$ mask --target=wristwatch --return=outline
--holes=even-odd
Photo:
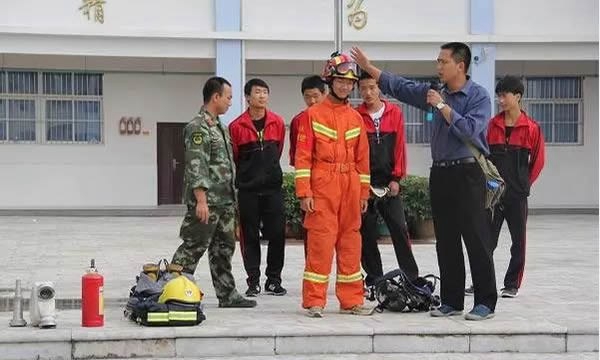
[[[446,105],[447,104],[443,101],[439,102],[437,105],[436,103],[436,107],[438,110],[442,110]]]

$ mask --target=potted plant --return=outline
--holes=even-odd
[[[300,203],[295,193],[295,176],[293,172],[283,173],[283,184],[282,188],[283,192],[285,217],[286,221],[286,237],[291,238],[302,239],[304,236],[302,225],[302,215],[300,207]]]
[[[407,221],[412,237],[416,239],[429,239],[434,238],[434,234],[429,189],[429,178],[420,176],[409,175],[400,182],[401,194],[407,216]]]

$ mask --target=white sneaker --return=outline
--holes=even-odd
[[[374,307],[370,307],[363,305],[356,305],[352,307],[347,309],[340,309],[340,313],[343,314],[349,314],[363,316],[370,316],[374,313],[375,309]]]
[[[309,317],[314,318],[322,318],[323,316],[323,309],[322,307],[314,306],[315,307],[310,307],[307,311],[306,315]]]

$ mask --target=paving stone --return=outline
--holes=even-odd
[[[273,355],[275,352],[275,338],[271,337],[225,337],[217,338],[201,337],[199,338],[178,338],[176,341],[176,352],[178,357],[195,357],[216,355],[220,356],[233,355]]]
[[[371,336],[353,336],[332,334],[328,336],[323,335],[307,336],[281,337],[276,337],[276,354],[332,354],[355,353],[369,353],[373,352],[373,342]]]
[[[154,356],[155,357],[172,357],[176,356],[175,345],[175,339],[161,338],[163,339],[148,339],[140,340],[134,339],[109,341],[105,340],[77,341],[73,341],[73,353],[72,355],[74,359],[105,358],[113,358],[117,357],[130,358]]]
[[[66,341],[52,342],[48,342],[40,341],[33,346],[31,343],[0,343],[0,358],[8,360],[37,359],[66,360],[71,359],[71,343]]]
[[[550,335],[548,334],[542,335],[538,334],[524,335],[512,335],[506,334],[486,335],[472,334],[470,338],[470,352],[512,352],[535,353],[557,353],[566,352],[566,335],[554,334]]]
[[[375,335],[374,340],[374,353],[413,353],[433,352],[446,353],[457,352],[462,353],[469,352],[469,335],[440,335],[425,334],[421,335]]]
[[[597,334],[591,335],[587,335],[567,334],[567,352],[599,352],[599,339]]]

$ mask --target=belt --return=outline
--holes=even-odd
[[[463,158],[459,159],[451,160],[433,161],[432,167],[449,167],[464,164],[476,163],[476,159],[473,157],[466,157],[468,158]]]
[[[354,162],[348,163],[335,163],[319,162],[314,164],[313,164],[312,168],[315,169],[328,171],[333,172],[337,172],[344,173],[352,171],[350,170],[355,170],[355,164]]]

